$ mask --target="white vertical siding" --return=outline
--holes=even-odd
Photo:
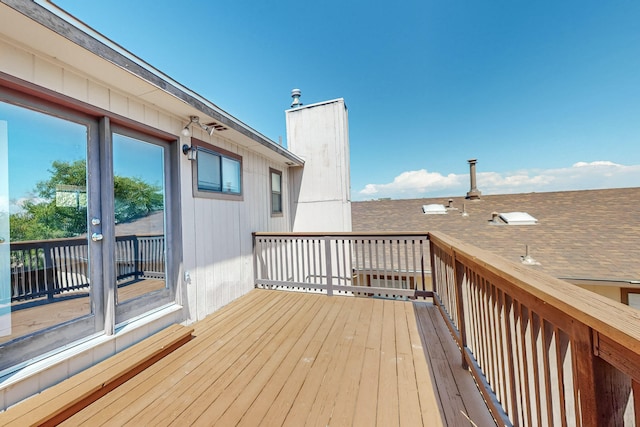
[[[189,321],[194,321],[202,318],[249,291],[253,288],[252,231],[290,231],[288,183],[289,179],[288,166],[274,162],[261,155],[234,144],[223,131],[210,136],[194,127],[194,137],[243,156],[243,201],[194,199],[192,193],[192,178],[191,163],[180,153],[179,170],[174,171],[180,175],[180,208],[182,227],[183,261],[181,265],[181,282],[187,270],[192,282],[176,284]],[[85,76],[83,72],[68,67],[52,58],[26,51],[0,39],[0,70],[25,80],[163,131],[177,135],[186,122],[186,117],[171,116],[161,109],[138,98],[121,92],[123,88],[107,87],[98,81]],[[283,216],[271,218],[270,207],[270,167],[283,172]],[[180,150],[183,143],[191,144],[189,138],[181,138],[174,149]]]
[[[34,63],[34,83],[51,89],[58,92],[62,92],[63,84],[63,70],[60,68],[49,62],[36,57]]]
[[[186,170],[182,175],[189,174],[189,181],[183,182],[183,232],[185,245],[192,244],[193,248],[185,249],[185,258],[189,259],[187,253],[193,251],[195,255],[195,264],[186,268],[193,269],[191,287],[196,289],[190,292],[190,300],[196,302],[196,310],[190,312],[193,320],[201,319],[226,304],[253,289],[252,231],[288,231],[288,206],[282,217],[271,217],[269,167],[283,171],[284,186],[288,176],[286,166],[275,164],[261,156],[238,147],[214,135],[210,140],[214,146],[239,154],[243,159],[243,200],[239,201],[198,198],[192,199],[191,176],[191,164],[186,160],[180,163]],[[188,240],[187,235],[193,235],[193,240]],[[187,218],[193,218],[192,222],[188,224]],[[195,135],[200,139],[204,139],[203,135]],[[285,194],[285,200],[289,197]]]
[[[148,94],[149,86],[141,82],[139,87],[125,71],[112,69],[98,57],[87,55],[87,63],[72,68],[53,56],[61,57],[57,53],[27,49],[26,42],[17,42],[6,32],[0,32],[0,71],[9,75],[174,135],[179,139],[173,148],[179,155],[178,167],[172,173],[178,174],[180,194],[176,209],[178,214],[176,220],[181,221],[182,254],[178,283],[173,284],[177,291],[177,299],[184,307],[171,306],[128,325],[113,336],[101,336],[36,363],[0,383],[0,410],[5,408],[113,354],[118,350],[173,323],[199,320],[253,288],[252,231],[286,231],[290,230],[289,195],[285,192],[289,187],[289,167],[243,148],[228,139],[224,132],[212,137],[194,128],[197,138],[243,156],[243,201],[194,199],[192,195],[192,164],[181,152],[181,144],[190,143],[189,138],[178,137],[193,109],[185,107],[185,114],[171,114],[168,107],[163,109],[162,101],[169,99],[174,108],[177,101],[162,93]],[[272,218],[270,212],[270,167],[282,171],[284,216]],[[123,83],[105,86],[105,75],[128,77]],[[183,280],[185,271],[190,273],[190,283]],[[167,242],[167,248],[181,246],[175,242]],[[47,46],[47,42],[40,40],[35,46]]]
[[[19,76],[23,79],[29,81],[33,81],[34,77],[34,56],[27,52],[5,42],[0,39],[0,70],[8,74]]]
[[[69,70],[64,70],[63,77],[63,84],[62,93],[70,97],[80,100],[86,100],[88,95],[88,84],[87,79]]]

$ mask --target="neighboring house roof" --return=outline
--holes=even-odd
[[[582,280],[636,282],[640,280],[640,188],[615,189],[538,193],[482,196],[478,201],[471,201],[461,197],[426,199],[369,201],[352,203],[352,217],[353,231],[440,231],[450,236],[490,251],[512,261],[520,262],[529,246],[529,255],[540,264],[529,266],[560,278]],[[491,223],[493,212],[526,212],[538,220],[536,225],[506,225],[502,220],[498,220],[498,225]],[[429,215],[423,213],[422,206],[430,204],[448,204],[450,199],[455,210],[449,209],[446,215]],[[463,203],[468,216],[462,216]]]

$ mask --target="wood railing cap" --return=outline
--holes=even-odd
[[[543,303],[551,305],[576,320],[588,326],[595,331],[602,334],[628,348],[636,348],[640,353],[640,311],[621,303],[547,274],[505,259],[495,254],[466,243],[440,232],[429,232],[429,240],[437,246],[443,247],[455,255],[456,259],[460,261],[477,265],[489,271],[494,275],[512,283],[521,289],[540,299]]]

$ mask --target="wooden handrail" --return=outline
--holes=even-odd
[[[390,231],[362,232],[254,232],[251,234],[255,237],[321,237],[325,236],[350,238],[367,237],[379,237],[381,238],[393,236],[401,236],[405,237],[414,236],[422,236],[426,237],[428,233],[421,231],[408,231]]]
[[[495,417],[506,425],[578,425],[587,426],[636,424],[640,410],[640,313],[632,308],[522,265],[517,264],[435,231],[429,235],[431,247],[435,299],[461,349],[463,364],[468,364]],[[456,273],[452,279],[444,270],[452,270]],[[635,415],[627,410],[635,406]]]
[[[456,255],[457,259],[484,269],[496,278],[501,278],[545,304],[555,308],[570,318],[590,327],[594,332],[605,337],[607,342],[611,341],[623,347],[637,349],[639,354],[635,354],[633,362],[637,364],[636,374],[640,375],[640,311],[628,306],[530,268],[507,260],[487,251],[483,250],[437,232],[429,232],[429,238],[434,244],[448,248]],[[639,375],[636,380],[640,381]]]

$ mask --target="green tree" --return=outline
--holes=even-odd
[[[115,217],[116,223],[121,223],[126,222],[149,215],[153,212],[163,209],[164,201],[163,195],[159,186],[149,184],[138,178],[134,178],[114,176]]]
[[[39,240],[52,239],[77,236],[87,232],[86,194],[76,194],[76,203],[57,203],[62,199],[56,196],[64,189],[86,189],[86,163],[83,159],[74,162],[54,161],[49,171],[51,175],[49,179],[36,184],[35,192],[41,201],[31,200],[22,204],[23,212],[12,214],[10,218],[10,241]],[[117,223],[128,222],[146,216],[155,211],[163,209],[164,201],[162,187],[149,184],[138,178],[114,176],[115,218]]]

